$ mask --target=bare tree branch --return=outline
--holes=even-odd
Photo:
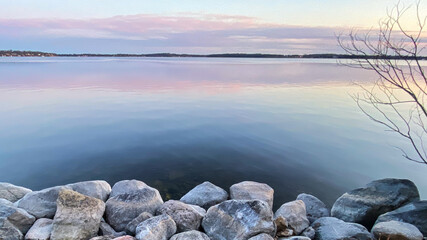
[[[338,43],[345,53],[353,57],[347,63],[339,62],[344,65],[374,71],[379,78],[368,87],[363,84],[358,84],[364,93],[359,93],[352,96],[358,107],[369,119],[383,126],[388,130],[396,133],[403,137],[414,150],[412,154],[407,153],[402,147],[395,147],[401,150],[405,159],[418,163],[427,164],[427,148],[426,144],[427,138],[427,110],[426,106],[427,80],[425,69],[421,62],[421,58],[423,52],[422,41],[426,33],[425,28],[427,20],[427,16],[422,17],[420,10],[420,0],[414,6],[404,7],[399,2],[387,13],[387,17],[379,22],[378,32],[371,29],[362,33],[354,29],[345,35],[341,34],[337,36]],[[413,30],[407,29],[402,18],[408,16],[414,17],[417,29]],[[407,13],[415,7],[416,15]]]

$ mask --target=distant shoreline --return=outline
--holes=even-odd
[[[194,58],[264,58],[273,59],[271,58],[280,59],[381,59],[404,60],[427,60],[427,56],[418,56],[417,58],[409,56],[408,57],[392,56],[383,56],[371,55],[367,56],[357,55],[335,54],[314,54],[290,55],[272,54],[250,53],[234,53],[212,54],[186,54],[164,53],[140,54],[89,54],[85,53],[79,54],[62,54],[50,53],[35,51],[15,51],[9,50],[7,51],[0,51],[0,57],[171,57]]]

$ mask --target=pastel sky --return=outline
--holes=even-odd
[[[365,29],[377,26],[378,20],[386,16],[386,10],[396,3],[392,0],[181,0],[177,1],[155,0],[22,0],[0,0],[0,49],[29,50],[63,53],[142,53],[164,52],[185,53],[218,53],[227,52],[276,53],[283,54],[339,52],[334,35],[355,28]],[[404,0],[400,2],[407,6],[415,2],[412,0]],[[422,2],[421,8],[427,9],[427,4]]]

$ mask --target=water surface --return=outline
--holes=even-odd
[[[345,191],[365,184],[371,180],[386,177],[409,178],[417,184],[423,196],[427,195],[426,167],[405,160],[394,146],[398,145],[410,150],[403,140],[367,119],[358,109],[348,94],[357,90],[352,81],[368,81],[376,78],[372,73],[337,65],[335,61],[325,60],[247,59],[138,58],[0,58],[0,180],[36,189],[85,180],[104,179],[111,183],[124,179],[139,179],[160,190],[165,199],[178,199],[194,186],[204,181],[210,181],[226,189],[232,184],[244,180],[266,182],[275,189],[275,206],[294,199],[301,192],[314,194],[330,205]]]

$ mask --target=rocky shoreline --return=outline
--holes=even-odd
[[[425,240],[427,235],[427,201],[421,201],[417,187],[411,181],[403,179],[381,179],[370,183],[363,187],[344,193],[334,204],[331,210],[320,200],[314,196],[303,193],[297,196],[295,201],[283,203],[277,211],[273,213],[274,190],[266,184],[248,181],[235,184],[230,187],[229,192],[209,182],[205,182],[195,187],[179,200],[169,200],[164,202],[159,191],[138,180],[125,180],[115,183],[112,188],[106,181],[87,181],[35,191],[7,183],[0,183],[0,240],[66,240],[70,239],[113,240],[233,240],[276,240],[374,240]]]

